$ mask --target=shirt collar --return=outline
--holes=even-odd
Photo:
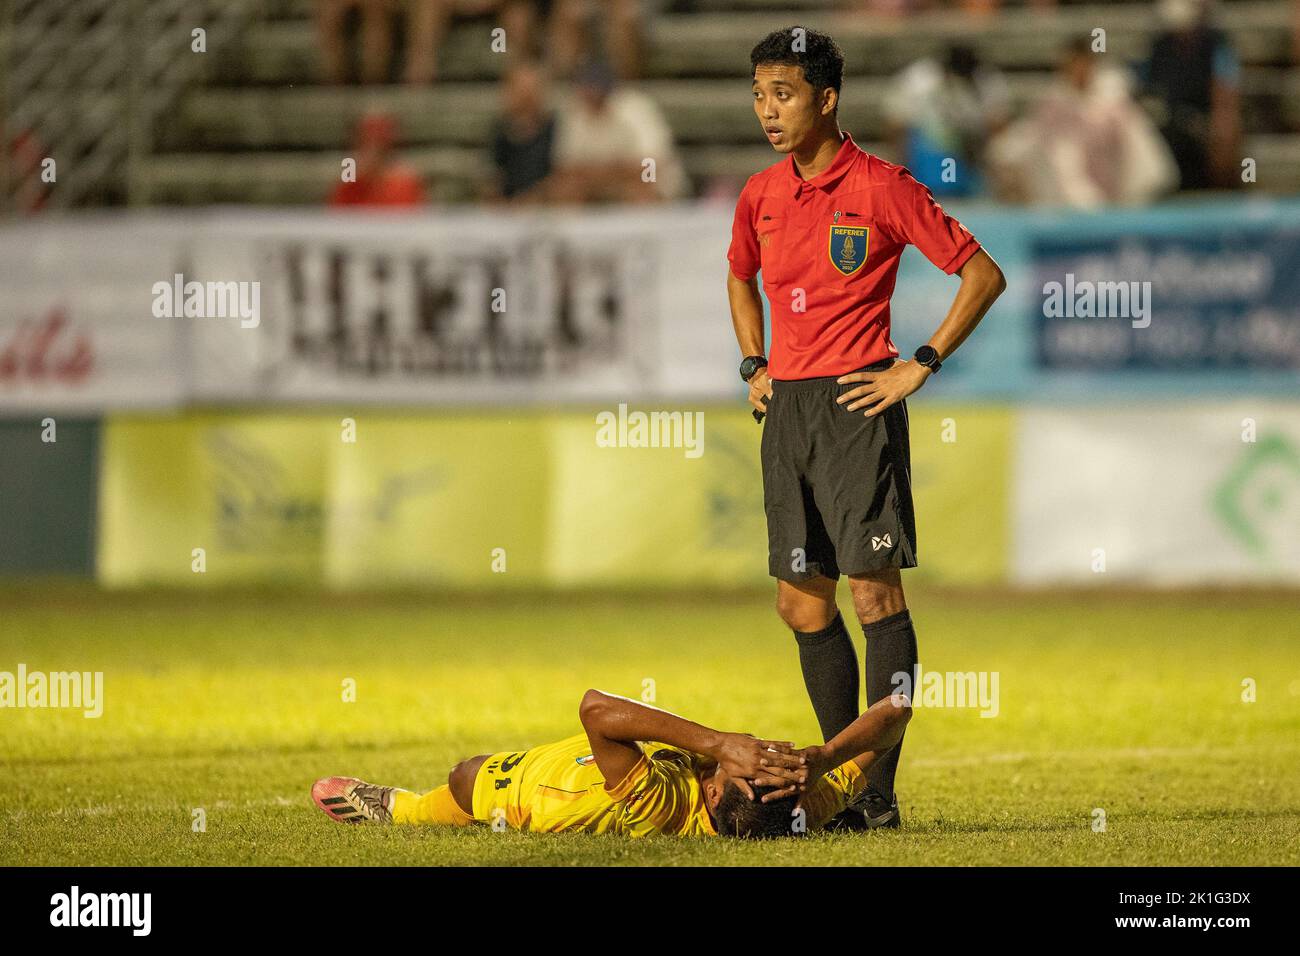
[[[841,131],[842,142],[831,164],[821,173],[809,180],[804,180],[799,174],[792,154],[787,168],[791,179],[793,195],[797,197],[805,186],[829,190],[845,175],[862,152],[847,131]]]

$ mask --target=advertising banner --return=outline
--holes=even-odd
[[[1019,413],[1014,471],[1014,582],[1024,584],[1073,583],[1098,585],[1300,583],[1300,407],[1249,401],[1226,406],[1078,409],[1030,409]]]
[[[732,401],[743,396],[725,283],[731,207],[699,205],[611,210],[437,210],[414,215],[230,210],[73,218],[0,226],[0,415],[266,404],[537,407],[635,401]],[[1282,202],[1110,211],[1102,216],[953,205],[1007,273],[1009,288],[932,387],[946,398],[1086,402],[1103,395],[1293,394],[1300,386],[1300,204]],[[892,338],[904,357],[926,341],[942,321],[960,284],[910,249],[903,257],[891,309]]]
[[[1046,369],[1146,370],[1151,371],[1300,370],[1300,229],[1258,225],[1166,236],[1129,233],[1101,238],[1074,237],[1066,233],[1030,241],[1037,288],[1041,291],[1041,307],[1033,313],[1037,362]]]
[[[173,234],[149,222],[115,219],[27,224],[0,228],[0,413],[93,413],[109,408],[173,407],[189,394],[184,326],[154,320],[150,312],[152,283],[170,273],[171,257],[177,254]]]
[[[768,583],[766,531],[758,450],[761,432],[742,406],[652,409],[623,403],[613,408],[551,414],[474,412],[449,415],[194,413],[179,417],[117,416],[104,426],[98,576],[107,585],[175,584],[205,587],[234,583],[322,583],[339,588],[430,587],[481,589],[546,586],[748,586]],[[956,584],[992,583],[1005,576],[1009,415],[996,409],[954,406],[913,413],[913,455],[922,567],[908,574]]]

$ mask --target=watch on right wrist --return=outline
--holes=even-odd
[[[743,359],[739,370],[742,380],[748,383],[751,378],[762,368],[767,367],[768,363],[766,357],[759,355],[748,356]]]

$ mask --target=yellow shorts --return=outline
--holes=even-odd
[[[566,739],[525,750],[495,753],[486,759],[476,775],[473,796],[473,816],[476,821],[492,824],[501,819],[508,828],[550,832],[575,829],[600,831],[611,827],[614,803],[605,790],[604,779],[591,754],[590,743],[584,733]]]
[[[493,753],[482,764],[475,778],[472,803],[472,815],[477,822],[492,823],[504,815],[506,826],[518,829],[528,816],[521,807],[520,798],[523,789],[520,785],[521,774],[515,774],[527,751]]]

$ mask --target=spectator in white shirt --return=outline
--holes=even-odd
[[[645,94],[626,85],[617,85],[613,72],[604,64],[592,62],[580,68],[575,79],[575,96],[561,113],[556,138],[551,194],[559,202],[583,203],[607,201],[620,202],[652,202],[680,198],[686,193],[686,180],[667,121],[658,106]]]

